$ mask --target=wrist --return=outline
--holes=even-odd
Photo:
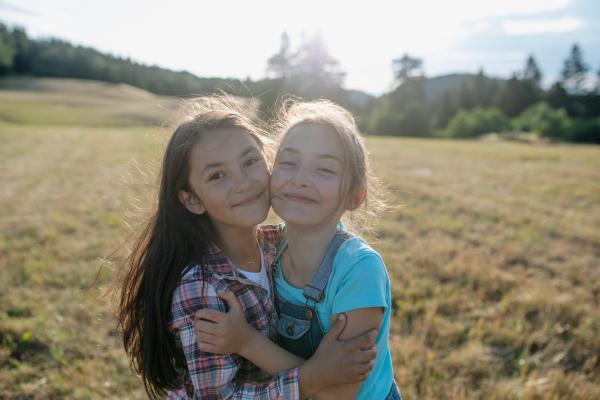
[[[298,384],[301,391],[306,398],[318,392],[323,389],[326,385],[322,378],[323,374],[319,372],[318,366],[320,365],[311,359],[309,359],[302,364],[298,369]]]
[[[240,332],[241,342],[238,353],[241,356],[247,359],[251,359],[251,353],[259,347],[257,344],[260,340],[263,335],[258,331],[254,329],[249,325],[247,325],[243,332]]]

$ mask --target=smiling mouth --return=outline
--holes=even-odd
[[[291,201],[292,201],[305,204],[313,203],[317,202],[316,201],[306,196],[301,195],[297,194],[285,194],[284,197]]]
[[[252,205],[256,203],[263,193],[262,192],[247,198],[238,203],[233,205],[233,207],[244,206],[248,206]]]

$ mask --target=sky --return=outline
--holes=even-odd
[[[303,33],[319,33],[324,39],[330,54],[338,60],[346,74],[345,87],[379,95],[393,88],[392,60],[406,53],[422,59],[426,77],[455,73],[475,73],[482,69],[488,75],[505,78],[523,69],[528,55],[533,54],[544,76],[543,85],[548,86],[558,79],[565,59],[574,43],[579,43],[591,74],[600,71],[600,0],[503,0],[499,1],[459,0],[363,1],[359,2],[318,0],[289,1],[117,0],[0,0],[0,21],[10,27],[25,27],[29,36],[37,39],[54,37],[147,64],[180,71],[185,70],[202,77],[224,77],[262,79],[266,73],[266,60],[279,50],[281,34],[287,32],[294,48],[300,44]]]

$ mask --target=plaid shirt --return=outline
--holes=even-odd
[[[169,393],[168,399],[228,399],[245,400],[249,399],[288,400],[299,398],[298,377],[298,369],[292,369],[272,378],[249,361],[237,354],[223,355],[201,352],[197,346],[193,324],[196,310],[209,307],[226,313],[227,307],[216,293],[216,289],[227,289],[234,292],[242,307],[250,325],[272,340],[276,339],[278,318],[274,306],[273,299],[266,290],[256,283],[245,278],[214,244],[208,250],[203,279],[201,265],[196,265],[184,275],[174,294],[169,320],[170,331],[175,335],[176,344],[184,354],[187,362],[187,369],[179,371],[184,388]],[[263,252],[271,289],[273,290],[270,268],[275,254],[275,246],[280,242],[282,234],[281,225],[259,226],[258,233],[259,245]]]

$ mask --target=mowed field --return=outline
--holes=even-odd
[[[394,307],[390,335],[395,377],[405,399],[600,399],[600,147],[509,142],[451,141],[382,137],[367,138],[375,171],[388,183],[393,210],[382,215],[376,226],[377,238],[368,238],[386,262],[392,285]],[[94,289],[82,292],[94,279],[102,257],[123,240],[151,197],[152,174],[169,132],[154,126],[167,118],[178,99],[155,96],[127,86],[69,80],[0,81],[0,342],[0,398],[17,399],[76,398],[146,398],[141,381],[130,372],[128,362],[114,330],[116,325],[109,302],[98,300],[116,273],[107,269]],[[116,267],[122,256],[112,260]]]

